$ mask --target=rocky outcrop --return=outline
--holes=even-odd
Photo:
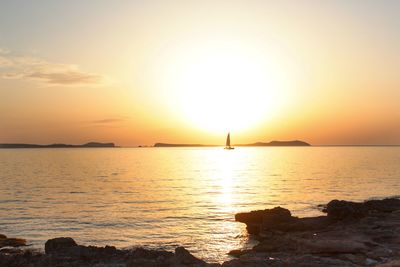
[[[235,220],[241,222],[246,223],[247,231],[251,234],[259,234],[266,231],[275,230],[288,232],[293,231],[298,231],[311,230],[320,228],[325,227],[330,224],[330,220],[325,216],[305,218],[300,218],[292,216],[290,211],[287,209],[279,207],[274,207],[276,208],[261,210],[253,211],[246,213],[239,213],[235,215]]]
[[[26,245],[26,241],[25,239],[17,238],[8,238],[6,235],[0,234],[0,248],[7,247],[15,247],[24,246]]]
[[[68,237],[58,237],[60,238],[56,238],[48,240],[45,244],[45,252],[46,254],[50,254],[54,252],[58,252],[67,249],[72,248],[78,246],[77,244],[72,238]]]
[[[400,199],[394,198],[388,198],[381,200],[371,200],[361,203],[339,200],[333,200],[328,203],[324,211],[326,212],[328,217],[335,220],[348,219],[357,219],[365,217],[370,215],[374,213],[389,213],[400,209]]]
[[[246,223],[249,233],[254,234],[260,242],[253,249],[243,252],[237,251],[233,252],[239,258],[222,266],[253,266],[249,262],[261,262],[260,258],[264,259],[261,266],[376,266],[391,266],[400,260],[400,199],[393,199],[375,200],[367,201],[362,203],[334,200],[328,203],[325,210],[327,216],[304,218],[292,217],[289,211],[279,207],[272,209],[237,214],[235,218],[238,221]],[[264,262],[268,258],[268,264]]]
[[[119,267],[206,267],[221,266],[218,264],[209,264],[193,256],[189,251],[182,247],[175,248],[175,253],[162,250],[151,250],[142,248],[138,248],[129,250],[121,250],[111,246],[99,247],[78,245],[72,238],[66,237],[60,237],[48,240],[45,244],[45,253],[29,250],[0,250],[0,266],[15,267],[23,267],[27,266],[44,267],[52,266],[63,267],[98,267],[102,266]]]

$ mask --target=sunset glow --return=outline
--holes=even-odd
[[[220,133],[225,133],[229,131],[239,131],[271,118],[279,105],[279,94],[282,88],[279,88],[278,74],[274,72],[273,68],[256,56],[251,54],[251,47],[247,47],[240,50],[228,47],[211,47],[183,55],[181,64],[174,66],[177,73],[171,80],[172,85],[176,90],[176,96],[179,101],[179,111],[192,126]]]
[[[362,6],[351,2],[325,1],[317,5],[312,1],[297,2],[243,1],[207,1],[200,3],[193,1],[160,1],[141,3],[134,1],[115,4],[105,1],[96,1],[95,13],[91,1],[83,3],[74,1],[69,5],[58,5],[50,1],[45,1],[47,9],[30,2],[22,9],[18,3],[10,1],[2,4],[0,23],[0,140],[6,143],[26,142],[31,143],[82,143],[93,140],[110,141],[126,146],[152,145],[156,142],[223,144],[226,132],[233,131],[233,143],[248,143],[258,141],[301,139],[314,144],[400,144],[399,78],[397,69],[400,64],[397,3],[367,1]],[[16,24],[15,17],[21,18]]]
[[[103,266],[149,267],[238,266],[243,267],[266,266],[399,266],[400,258],[400,196],[400,0],[124,0],[67,0],[0,0],[0,267]]]

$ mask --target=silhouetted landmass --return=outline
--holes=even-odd
[[[295,140],[293,141],[273,141],[266,143],[262,142],[258,142],[250,144],[239,144],[235,146],[311,146],[310,144],[303,141]]]
[[[161,143],[156,143],[155,142],[154,147],[208,147],[217,146],[215,145],[211,145],[195,144],[177,144]]]
[[[112,147],[116,147],[114,143],[104,143],[94,142],[90,142],[85,144],[80,145],[62,144],[51,144],[47,145],[31,144],[26,144],[16,143],[14,144],[10,143],[0,144],[0,148],[91,148]]]
[[[266,143],[262,142],[258,142],[250,144],[236,144],[233,146],[311,146],[310,144],[303,141],[296,140],[294,141],[273,141]],[[213,147],[218,145],[213,145],[193,144],[180,144],[160,143],[155,143],[154,147]]]

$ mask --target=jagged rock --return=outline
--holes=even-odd
[[[205,264],[205,262],[204,261],[199,259],[194,256],[187,250],[183,247],[177,247],[175,250],[175,255],[172,261],[175,264],[182,264],[186,265],[193,264]]]
[[[45,253],[48,254],[59,251],[59,250],[63,250],[63,249],[77,246],[77,244],[72,238],[68,237],[61,237],[57,238],[51,239],[45,242]]]
[[[173,257],[174,255],[174,253],[166,251],[160,250],[152,250],[141,248],[137,248],[130,253],[130,257],[133,258],[156,259],[161,258],[168,259]]]

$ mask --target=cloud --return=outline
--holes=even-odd
[[[104,77],[101,75],[83,71],[78,66],[71,64],[67,64],[55,63],[36,57],[20,56],[16,56],[4,49],[0,49],[0,79],[22,79],[33,80],[42,83],[54,86],[66,86],[89,85],[101,85],[104,81]]]
[[[99,124],[103,124],[116,123],[126,121],[126,118],[110,118],[106,119],[96,120],[92,121],[92,123]]]
[[[10,51],[8,49],[2,48],[0,46],[0,54],[8,54]]]
[[[51,71],[42,72],[38,71],[31,73],[25,76],[31,78],[46,82],[46,83],[54,85],[66,85],[89,84],[98,84],[101,82],[102,78],[100,75],[71,70],[67,70],[62,72],[58,71],[57,72]]]

